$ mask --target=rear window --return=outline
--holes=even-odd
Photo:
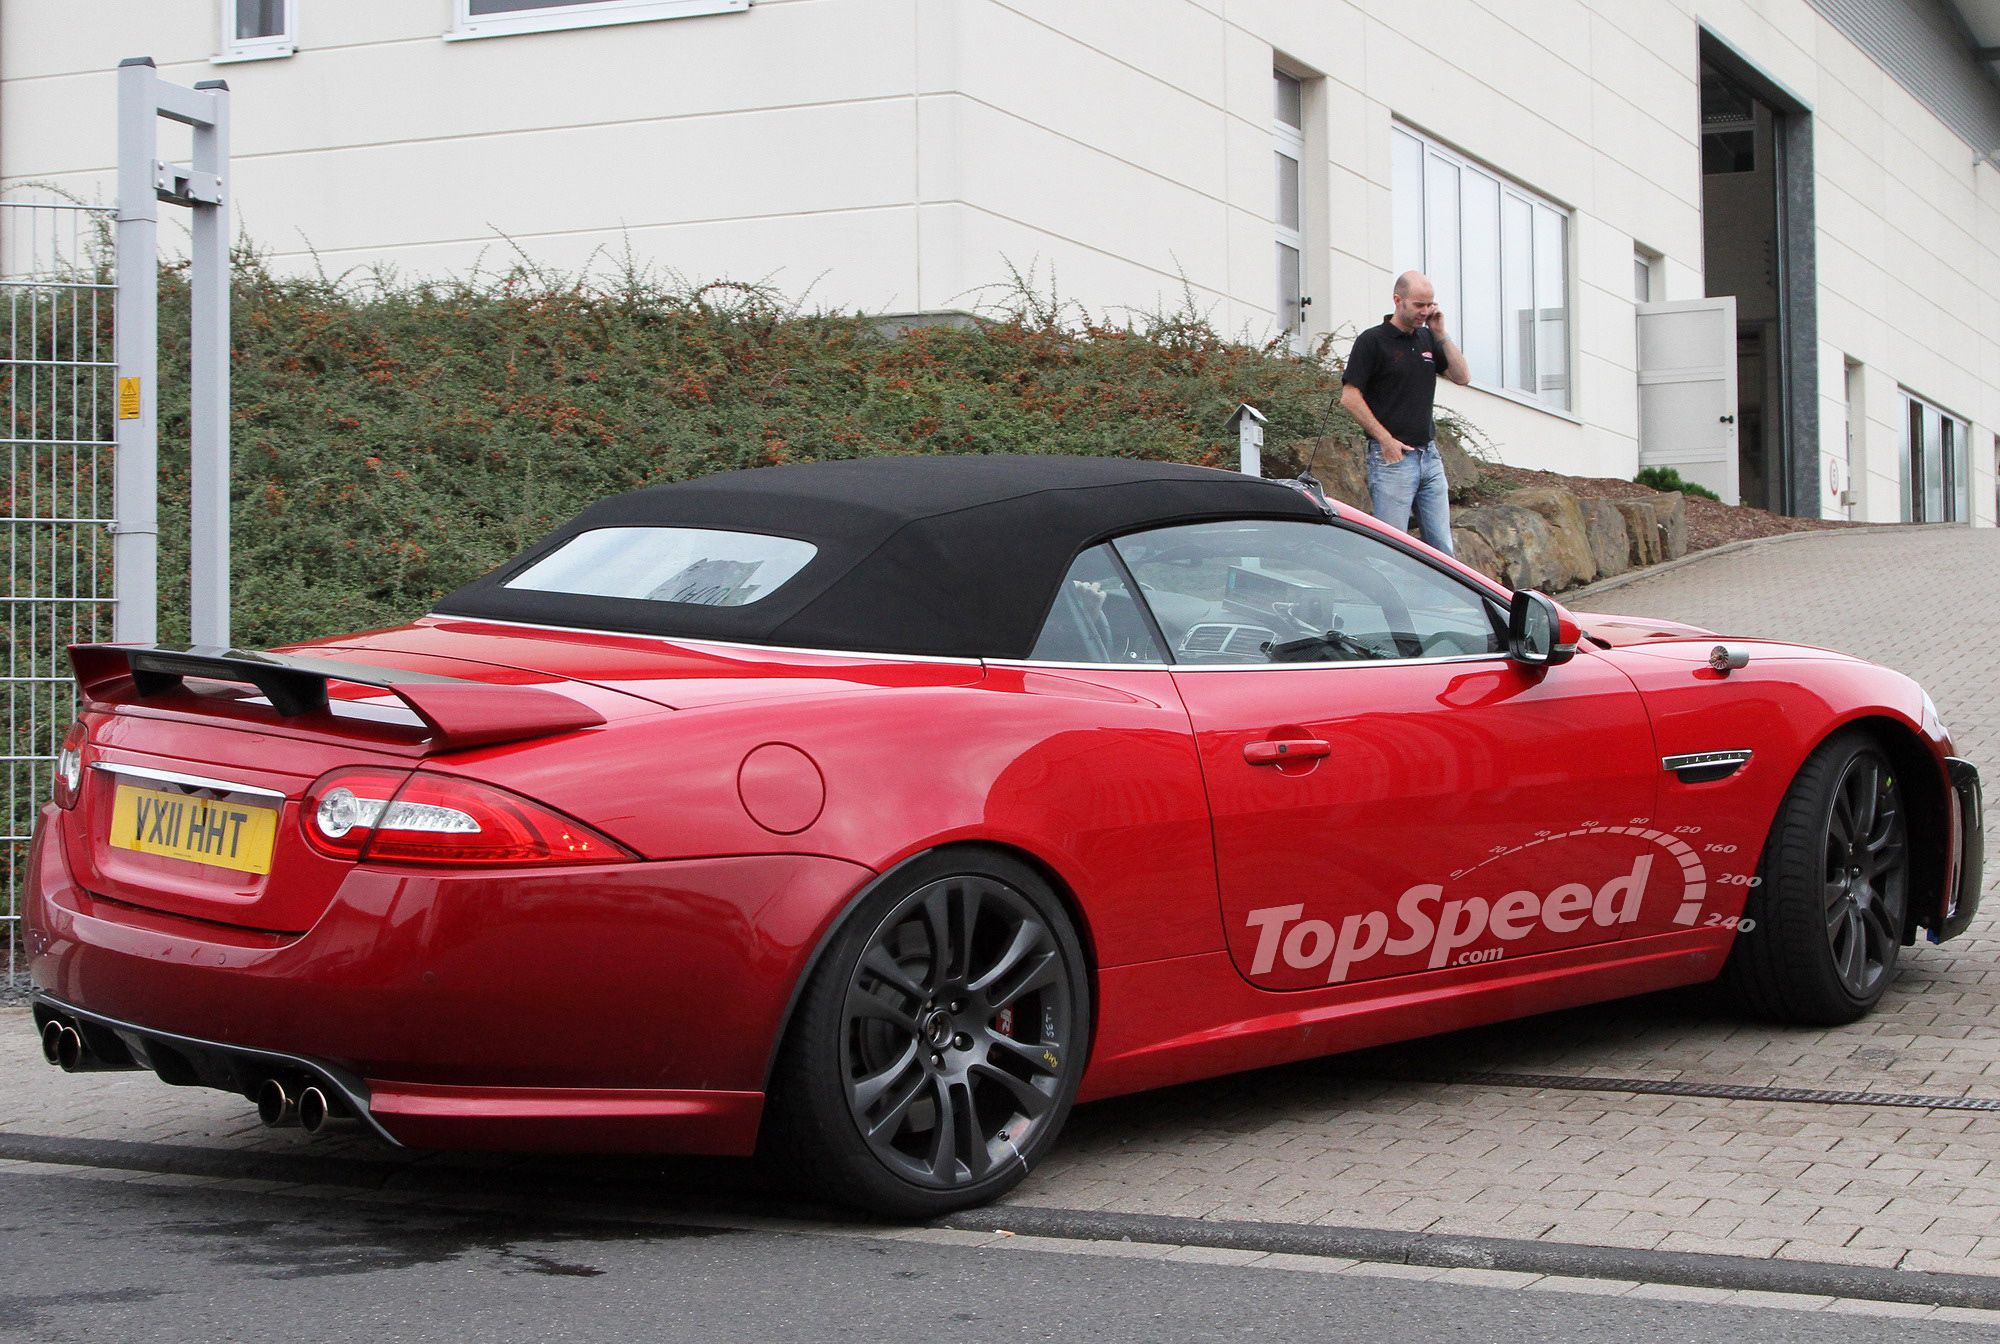
[[[769,595],[795,576],[816,555],[817,547],[797,539],[759,534],[687,528],[615,527],[582,532],[505,583],[504,588],[707,606],[747,606]]]

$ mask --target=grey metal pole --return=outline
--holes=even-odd
[[[1243,475],[1262,476],[1262,457],[1263,431],[1261,423],[1246,415],[1239,426],[1239,470]]]
[[[115,310],[118,381],[113,540],[113,637],[115,641],[151,643],[157,639],[157,260],[158,205],[154,169],[157,144],[157,116],[153,88],[156,75],[152,59],[138,56],[121,62],[118,73],[118,159],[115,263],[118,285]]]
[[[215,200],[193,204],[191,291],[192,299],[190,390],[191,513],[190,518],[190,632],[192,644],[226,648],[230,639],[230,281],[228,185],[229,143],[229,93],[224,81],[207,81],[193,86],[213,104],[209,125],[194,125],[192,170],[213,177]]]

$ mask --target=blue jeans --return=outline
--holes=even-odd
[[[1454,554],[1448,504],[1448,487],[1436,442],[1407,447],[1402,457],[1393,465],[1384,462],[1381,446],[1371,439],[1366,446],[1367,479],[1375,517],[1399,529],[1409,532],[1414,509],[1417,536],[1446,555]]]

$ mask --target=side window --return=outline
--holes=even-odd
[[[1200,664],[1331,662],[1496,655],[1506,650],[1502,615],[1486,595],[1361,531],[1304,522],[1244,521],[1168,528],[1121,539],[1115,543],[1173,650],[1174,662]]]
[[[1167,660],[1107,547],[1099,546],[1080,555],[1065,576],[1030,657],[1034,661],[1116,664],[1162,664]]]

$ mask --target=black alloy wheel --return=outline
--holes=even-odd
[[[1879,995],[1882,980],[1893,973],[1901,943],[1908,902],[1908,861],[1907,830],[1901,798],[1888,763],[1878,752],[1870,751],[1851,758],[1833,788],[1833,803],[1826,821],[1824,863],[1826,936],[1841,985],[1856,1000]]]
[[[999,855],[978,855],[973,861],[928,855],[862,903],[822,958],[789,1036],[772,1105],[774,1138],[792,1171],[841,1201],[897,1216],[928,1216],[989,1201],[1017,1183],[1056,1136],[1075,1094],[1087,1047],[1088,995],[1080,944],[1060,903],[1032,871]]]
[[[1910,918],[1910,854],[1905,800],[1891,760],[1867,733],[1851,728],[1828,739],[1805,761],[1777,812],[1759,873],[1759,885],[1751,892],[1722,980],[1753,1011],[1775,1020],[1807,1025],[1837,1025],[1858,1019],[1872,1009],[1893,979]]]

